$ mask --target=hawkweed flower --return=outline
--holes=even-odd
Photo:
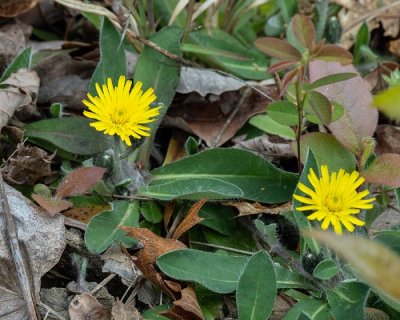
[[[88,93],[88,100],[83,100],[83,103],[88,107],[89,111],[82,112],[86,117],[97,120],[89,124],[98,131],[104,131],[104,134],[117,135],[129,146],[131,146],[131,136],[137,140],[144,136],[149,136],[150,128],[145,125],[155,120],[153,117],[159,116],[159,107],[154,108],[150,108],[150,104],[156,100],[153,89],[149,88],[144,94],[141,89],[142,83],[137,81],[132,89],[132,81],[126,80],[125,76],[119,76],[118,85],[114,87],[111,77],[107,79],[107,83],[101,86],[96,82],[97,96],[94,97]]]
[[[294,194],[293,198],[306,205],[295,208],[298,211],[314,211],[306,217],[310,220],[315,220],[322,221],[321,228],[325,231],[331,223],[336,234],[342,234],[342,225],[350,232],[354,232],[354,225],[362,226],[366,223],[354,216],[364,209],[372,209],[374,198],[365,198],[369,193],[368,189],[358,193],[357,188],[361,186],[364,180],[356,170],[350,174],[341,169],[337,172],[329,173],[327,165],[321,165],[321,176],[319,179],[312,168],[307,176],[312,188],[310,188],[299,181],[298,188],[308,197],[300,195]]]

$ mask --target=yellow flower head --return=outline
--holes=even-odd
[[[149,88],[144,94],[141,89],[142,83],[137,81],[131,91],[132,81],[126,80],[125,76],[120,76],[116,87],[114,87],[111,78],[107,78],[107,83],[101,87],[96,82],[96,89],[98,96],[94,97],[88,93],[89,101],[83,99],[83,103],[90,109],[83,112],[85,116],[98,121],[89,124],[99,131],[104,131],[104,134],[114,135],[116,134],[129,146],[131,146],[130,136],[139,139],[143,136],[149,136],[150,128],[144,125],[155,120],[153,117],[159,115],[159,108],[150,108],[150,104],[156,100],[153,89]]]
[[[331,223],[336,234],[342,234],[342,223],[349,232],[353,232],[355,228],[353,225],[362,226],[366,223],[355,217],[354,215],[359,213],[361,209],[372,209],[374,198],[362,199],[369,194],[368,189],[357,193],[357,188],[364,182],[364,178],[359,176],[358,172],[354,171],[350,174],[341,169],[338,173],[334,171],[330,176],[327,165],[321,165],[321,178],[318,178],[312,168],[308,175],[308,180],[314,189],[311,189],[300,182],[297,188],[310,197],[301,196],[294,194],[293,198],[305,204],[305,205],[295,209],[301,211],[314,211],[306,218],[313,220],[323,221],[321,227],[325,231]]]

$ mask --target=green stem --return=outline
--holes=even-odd
[[[118,135],[114,135],[114,156],[113,160],[114,160],[113,172],[114,178],[116,182],[116,185],[120,183],[123,179],[123,174],[121,160],[121,156],[120,139]]]

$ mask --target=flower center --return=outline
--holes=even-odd
[[[127,122],[127,117],[125,116],[125,112],[122,110],[117,110],[112,116],[112,122],[116,125],[126,124],[128,121]]]
[[[337,212],[342,210],[343,208],[343,203],[341,197],[335,194],[328,194],[328,195],[325,200],[326,207],[332,212]]]

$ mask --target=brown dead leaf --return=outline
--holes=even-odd
[[[400,39],[395,39],[397,40],[390,41],[389,44],[389,50],[393,55],[400,56]]]
[[[174,210],[176,202],[174,201],[168,203],[167,204],[164,210],[163,220],[164,222],[164,227],[166,231],[168,230],[168,226]]]
[[[187,287],[181,291],[182,295],[180,299],[173,302],[173,307],[167,311],[162,313],[160,313],[170,319],[177,320],[184,320],[188,319],[199,320],[203,320],[204,318],[200,307],[198,303],[196,295],[192,287]]]
[[[206,199],[202,199],[197,202],[189,209],[188,213],[181,223],[178,226],[175,230],[172,236],[172,239],[179,239],[183,233],[184,233],[194,226],[199,223],[204,219],[199,217],[198,214],[199,211],[206,201]]]
[[[14,23],[9,23],[11,24],[6,24],[0,27],[0,44],[1,42],[0,51],[0,72],[2,72],[4,67],[8,65],[17,54],[27,47],[32,27],[27,25]]]
[[[4,169],[4,178],[9,182],[13,184],[24,185],[34,185],[39,181],[46,178],[52,177],[56,174],[51,169],[51,162],[55,155],[48,155],[46,151],[36,147],[30,147],[23,144],[18,144],[17,148],[12,157],[7,160]]]
[[[393,61],[381,61],[383,62],[379,62],[377,67],[372,70],[368,75],[364,77],[364,80],[368,83],[369,87],[373,94],[374,94],[386,88],[385,85],[386,83],[383,78],[383,75],[391,77],[390,76],[391,72],[399,68],[400,68],[400,64],[397,63]]]
[[[27,120],[33,115],[37,115],[36,104],[36,98],[39,87],[39,79],[35,72],[21,69],[18,72],[11,74],[10,77],[0,84],[7,86],[6,88],[0,89],[0,130],[5,126],[14,113],[18,112],[18,117],[22,120]]]
[[[88,224],[92,217],[103,211],[110,210],[110,206],[108,205],[95,205],[97,206],[85,207],[80,207],[72,208],[63,212],[63,215],[72,219]]]
[[[137,258],[135,264],[140,270],[146,278],[158,286],[162,290],[171,296],[175,298],[177,297],[179,292],[175,291],[177,288],[174,283],[172,286],[164,282],[163,275],[157,271],[155,267],[156,259],[163,254],[175,250],[188,248],[183,243],[177,240],[162,238],[146,228],[125,227],[127,226],[120,228],[127,233],[127,235],[137,239],[143,244],[143,249],[139,250],[135,255]]]
[[[0,16],[5,17],[13,17],[17,16],[22,13],[27,11],[34,7],[38,2],[38,0],[17,0],[19,1],[11,0],[1,0],[0,3]]]
[[[50,198],[43,195],[37,194],[31,194],[32,198],[51,216],[53,216],[73,206],[73,204],[69,201],[63,199],[57,198]]]
[[[378,125],[376,132],[376,150],[377,154],[392,153],[400,154],[400,127],[391,125]]]
[[[172,131],[172,135],[168,145],[168,149],[166,155],[164,159],[163,165],[165,165],[169,163],[180,159],[186,156],[185,143],[188,136],[187,133],[184,132],[180,130],[173,129]]]
[[[131,304],[127,305],[123,303],[119,300],[118,300],[113,304],[111,313],[112,313],[113,320],[139,320],[142,318],[141,317],[137,309]]]
[[[69,306],[69,315],[71,320],[85,320],[89,319],[104,320],[111,320],[111,315],[110,310],[106,309],[99,303],[95,297],[88,293],[82,293],[84,294],[77,295],[73,298]]]
[[[257,202],[253,203],[245,202],[247,201],[243,201],[237,202],[231,201],[229,202],[225,202],[224,205],[231,206],[235,207],[239,212],[238,216],[257,215],[263,213],[274,214],[278,214],[285,211],[289,210],[292,204],[291,202],[284,203],[284,204],[265,206],[262,205]]]
[[[216,146],[220,146],[232,138],[251,116],[264,112],[270,100],[254,91],[251,94],[239,107],[238,103],[242,95],[240,91],[234,92],[226,92],[218,96],[211,96],[207,99],[195,94],[191,94],[182,102],[177,106],[173,106],[169,108],[167,117],[165,119],[165,123],[170,126],[177,127],[188,132],[193,133],[204,140],[208,146],[212,145],[218,140]],[[275,99],[278,99],[278,96],[275,87],[260,87],[264,92]],[[230,115],[238,107],[238,112],[227,126],[221,137],[219,138],[220,132]]]
[[[93,187],[97,183],[101,180],[103,176],[107,169],[100,167],[83,167],[75,170],[67,175],[57,189],[56,196],[61,198],[85,193],[87,191]]]

